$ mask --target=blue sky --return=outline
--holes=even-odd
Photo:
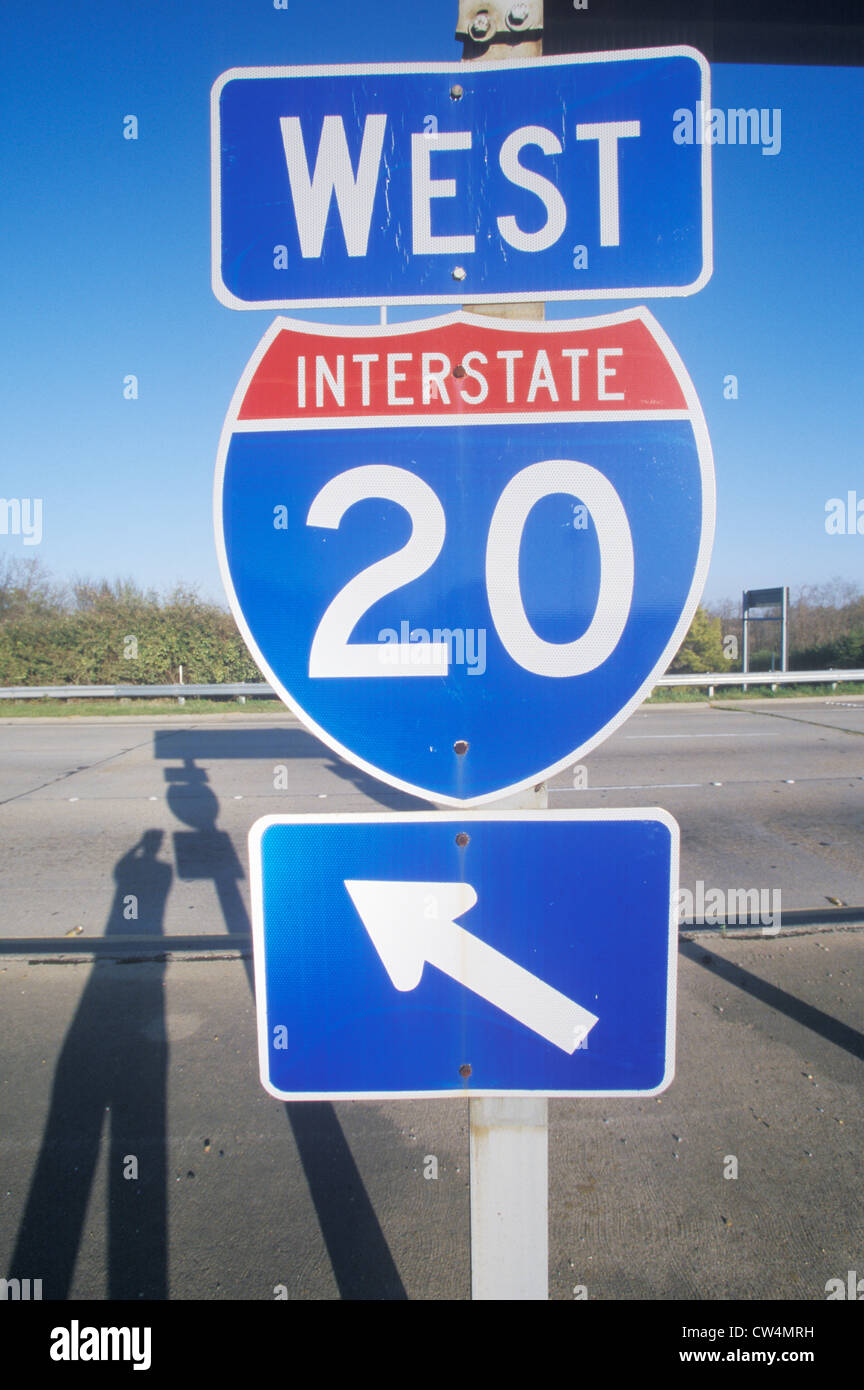
[[[222,601],[211,523],[212,474],[222,421],[244,365],[272,318],[272,311],[236,312],[219,305],[210,288],[209,95],[213,80],[228,67],[295,63],[457,59],[456,0],[434,0],[412,8],[406,23],[384,22],[391,5],[333,0],[326,6],[275,10],[270,0],[217,0],[197,6],[161,0],[28,4],[17,0],[0,19],[5,78],[0,91],[0,247],[3,269],[2,456],[0,495],[44,501],[44,535],[39,547],[0,535],[0,551],[39,558],[57,576],[127,577],[161,589],[181,579]],[[861,227],[864,210],[864,158],[859,132],[864,96],[862,70],[714,65],[713,106],[781,109],[782,148],[768,157],[756,145],[714,148],[715,274],[706,288],[692,297],[648,304],[679,349],[700,394],[714,449],[718,483],[718,526],[706,597],[737,597],[743,587],[825,582],[836,575],[859,583],[864,575],[864,536],[825,534],[825,502],[853,490],[864,498],[864,393],[860,381]],[[611,305],[582,301],[550,308],[550,317],[591,315]],[[139,376],[139,399],[123,400],[123,379],[129,372]],[[123,116],[138,116],[139,140],[123,140]],[[723,399],[726,375],[738,376],[738,400]],[[392,317],[422,317],[422,310],[402,310]],[[298,34],[300,11],[312,18]]]

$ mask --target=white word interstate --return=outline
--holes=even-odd
[[[623,347],[566,347],[554,351],[508,348],[496,351],[494,357],[477,349],[466,351],[456,364],[443,351],[336,354],[297,355],[296,362],[296,407],[302,410],[313,403],[319,410],[327,405],[346,406],[346,384],[359,387],[361,406],[451,405],[451,393],[467,405],[480,405],[491,395],[502,395],[507,404],[566,401],[580,404],[583,394],[602,402],[623,401],[626,393],[616,390],[617,359],[624,357]]]

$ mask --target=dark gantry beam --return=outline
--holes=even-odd
[[[571,0],[544,0],[543,52],[547,55],[687,44],[697,47],[710,61],[732,63],[836,65],[854,66],[864,64],[864,6],[856,0],[746,0],[589,0],[580,8]]]

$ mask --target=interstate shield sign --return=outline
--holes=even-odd
[[[624,720],[666,669],[690,624],[707,572],[714,522],[713,464],[702,410],[680,357],[649,311],[642,308],[579,320],[500,322],[462,311],[414,323],[353,327],[276,319],[254,353],[235,393],[220,441],[215,490],[215,526],[223,580],[239,627],[262,674],[311,731],[348,761],[391,785],[447,806],[479,805],[532,785],[583,756]]]

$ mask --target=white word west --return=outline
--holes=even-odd
[[[299,116],[280,117],[280,128],[303,258],[320,258],[331,201],[335,196],[350,257],[366,256],[376,194],[384,160],[386,114],[366,115],[356,175],[352,164],[343,118],[339,115],[324,115],[314,170],[310,168]],[[467,212],[464,230],[460,234],[436,235],[432,230],[432,204],[435,200],[460,198],[459,179],[436,177],[435,155],[452,155],[472,150],[473,130],[438,132],[428,129],[411,135],[410,161],[411,171],[412,247],[414,254],[472,255],[477,242]],[[554,245],[565,231],[569,212],[554,181],[522,164],[519,157],[526,146],[538,146],[544,156],[555,158],[565,152],[558,134],[537,124],[516,128],[506,137],[496,155],[506,180],[535,197],[544,210],[541,226],[526,232],[511,213],[495,219],[501,239],[517,251],[535,253]],[[595,142],[600,196],[597,209],[601,246],[619,246],[619,142],[640,138],[639,120],[575,124],[575,141]]]

